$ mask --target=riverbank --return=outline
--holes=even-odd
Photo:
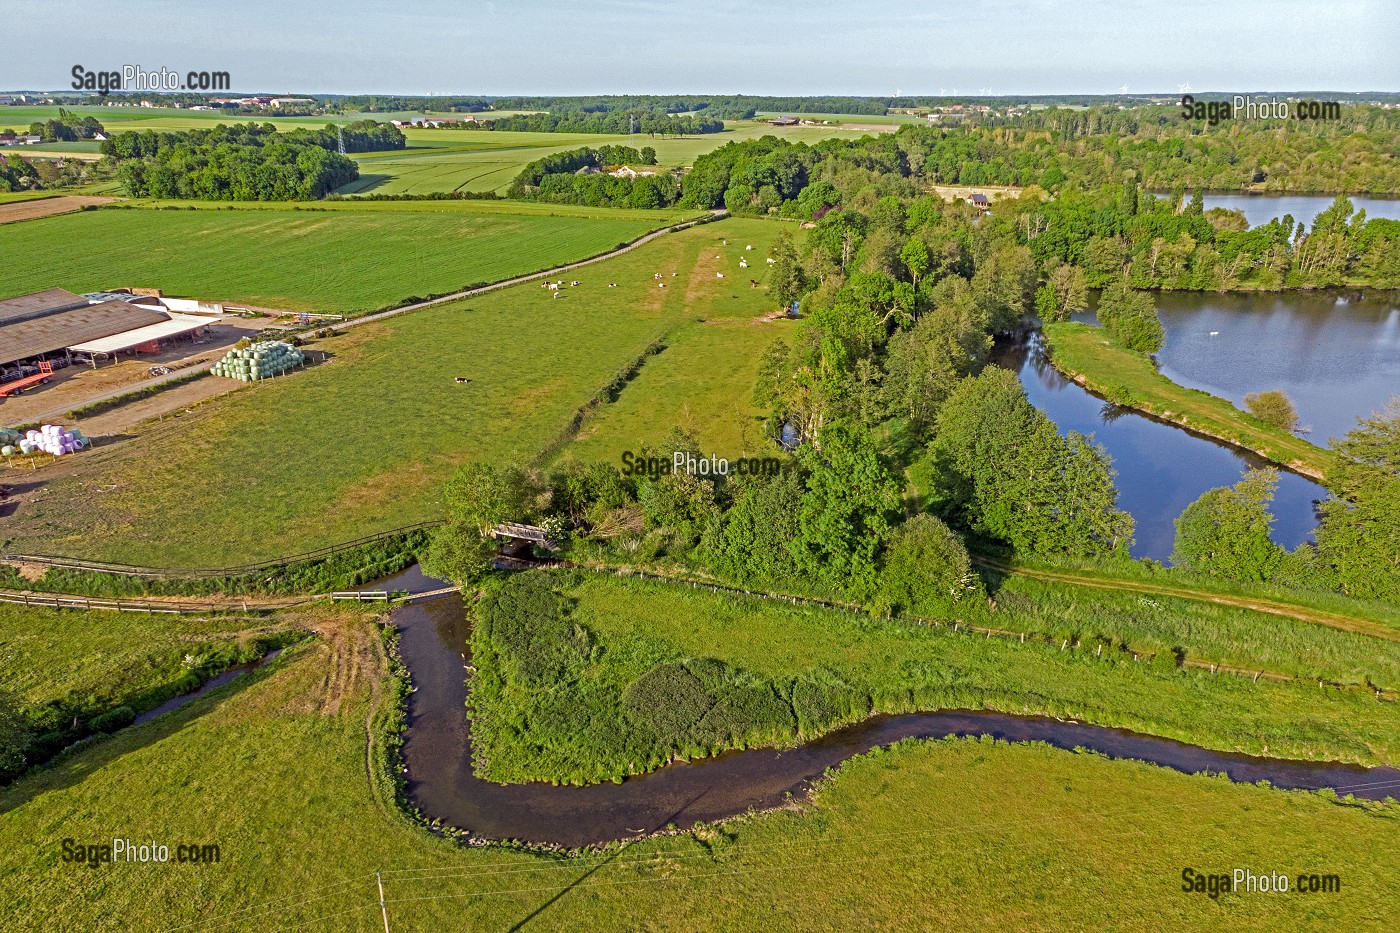
[[[492,781],[595,784],[655,770],[677,760],[706,758],[732,748],[791,747],[880,713],[901,714],[934,709],[983,709],[1016,715],[1055,716],[1164,737],[1216,750],[1286,758],[1394,765],[1394,708],[1369,689],[1326,687],[1317,680],[1276,682],[1229,676],[1179,664],[1172,651],[1150,658],[1128,652],[1100,632],[1122,626],[1090,622],[1058,639],[993,637],[977,630],[871,618],[867,615],[776,602],[647,580],[532,573],[513,578],[477,607],[471,638],[471,731],[476,773]],[[1360,652],[1393,657],[1393,648],[1315,626],[1292,633],[1309,656],[1357,650],[1345,667],[1367,669]],[[1122,611],[1174,618],[1172,605],[1144,606],[1128,598]],[[1078,601],[1065,611],[1081,617],[1101,615]],[[1188,618],[1191,630],[1220,623],[1218,617]],[[1193,645],[1199,640],[1186,631],[1169,644]],[[1254,628],[1254,640],[1271,641],[1265,629]]]
[[[1100,328],[1076,322],[1047,323],[1043,329],[1052,365],[1069,379],[1106,400],[1252,452],[1268,460],[1325,485],[1334,461],[1332,453],[1292,434],[1265,424],[1227,401],[1204,392],[1180,386],[1160,374],[1147,356],[1113,345]]]

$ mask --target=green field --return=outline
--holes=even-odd
[[[1145,662],[1118,648],[1066,650],[1054,642],[985,636],[846,612],[718,593],[677,584],[591,576],[551,578],[576,604],[560,625],[588,632],[589,651],[576,657],[547,637],[556,625],[542,612],[519,624],[488,608],[473,634],[473,658],[479,669],[470,702],[481,721],[473,731],[491,779],[597,782],[652,768],[671,756],[709,754],[730,747],[810,737],[869,714],[959,708],[1054,716],[1139,731],[1226,751],[1383,763],[1400,761],[1394,703],[1378,702],[1371,689],[1319,689],[1315,680],[1275,683],[1177,666],[1170,654]],[[623,700],[631,686],[689,659],[716,659],[730,669],[713,684],[704,680],[715,705],[680,731],[636,722]],[[1395,674],[1400,648],[1319,629],[1314,638],[1364,665],[1367,648],[1388,658],[1377,663]],[[1065,588],[1051,595],[1082,616],[1111,618],[1132,608],[1101,607],[1093,594]],[[1257,614],[1236,624],[1249,638],[1269,642],[1272,619]],[[536,657],[560,658],[547,681],[534,682],[525,672]],[[1002,630],[1025,631],[1018,610],[997,612],[990,622]],[[1190,624],[1209,627],[1213,619],[1184,603],[1176,608]],[[528,579],[503,585],[522,588],[541,584]],[[671,691],[655,703],[681,703]],[[792,710],[770,711],[774,701]]]
[[[694,213],[539,208],[469,202],[358,205],[327,202],[326,209],[302,210],[283,204],[252,208],[204,205],[208,209],[158,210],[106,208],[0,226],[0,250],[9,258],[0,270],[0,294],[10,295],[56,287],[82,292],[126,286],[155,287],[173,295],[283,309],[346,313],[379,308],[409,296],[447,293],[473,284],[501,280],[597,254]]]
[[[960,929],[1385,929],[1400,892],[1397,807],[1355,805],[1034,746],[968,741],[909,743],[843,765],[812,804],[572,859],[501,849],[462,849],[405,825],[382,794],[378,729],[366,730],[379,680],[363,676],[334,704],[326,691],[340,654],[322,643],[253,678],[150,725],[126,731],[0,793],[0,870],[7,879],[6,930],[53,930],[56,915],[71,929],[328,929],[369,932],[383,929],[374,872],[383,870],[386,910],[395,933],[451,929],[597,930]],[[113,838],[219,845],[221,861],[213,865],[111,865],[95,870],[61,862],[61,840],[106,844]],[[1279,896],[1236,894],[1215,899],[1180,891],[1185,867],[1212,873],[1232,870],[1336,873],[1342,881],[1341,893]]]
[[[124,705],[141,714],[173,696],[187,692],[232,665],[259,657],[272,648],[295,640],[308,629],[336,616],[325,607],[285,613],[277,618],[224,616],[207,618],[112,612],[84,612],[0,604],[0,697],[11,701],[33,738],[67,730]],[[84,733],[76,733],[47,744],[48,752],[30,750],[29,755],[47,756]]]
[[[698,319],[749,320],[770,308],[766,292],[734,276],[716,279],[714,257],[754,243],[753,258],[788,224],[732,219],[671,234],[615,259],[576,271],[581,287],[565,286],[556,300],[536,282],[390,319],[317,344],[335,354],[332,361],[288,378],[255,385],[143,432],[138,440],[95,448],[49,483],[45,496],[8,517],[5,535],[13,552],[60,554],[164,566],[222,566],[293,553],[440,515],[440,488],[457,464],[473,460],[529,460],[560,440],[575,412],[653,341],[665,337],[685,346]],[[224,213],[119,211],[117,217],[177,217],[192,224]],[[743,419],[716,419],[714,439],[702,432],[702,442],[723,445]],[[653,422],[637,440],[662,436],[672,426]],[[714,394],[714,385],[701,379],[695,408]],[[250,225],[260,212],[229,212]],[[331,215],[314,214],[305,223],[330,224]],[[658,288],[654,273],[665,272],[665,289]],[[739,344],[744,355],[760,341]],[[288,223],[279,211],[271,222]],[[337,287],[322,279],[317,289]]]
[[[814,142],[835,136],[857,138],[861,134],[838,127],[770,127],[765,124],[739,123],[721,133],[690,136],[678,139],[631,135],[575,134],[437,129],[407,129],[408,149],[355,155],[362,177],[339,190],[340,194],[420,194],[439,191],[503,191],[526,164],[553,153],[586,146],[617,145],[655,148],[659,167],[674,168],[691,165],[698,156],[731,142],[773,135],[794,141]]]
[[[1075,322],[1049,323],[1043,328],[1055,366],[1071,378],[1080,377],[1086,387],[1116,403],[1135,408],[1245,448],[1323,481],[1332,463],[1332,454],[1286,431],[1269,426],[1225,400],[1198,390],[1179,386],[1160,374],[1148,357],[1112,344],[1100,328]]]
[[[652,146],[657,152],[659,165],[667,169],[691,165],[696,157],[728,143],[769,135],[811,143],[830,137],[857,138],[864,132],[832,126],[772,127],[761,121],[733,121],[724,132],[673,139],[628,135],[519,132],[420,128],[404,130],[409,146],[404,150],[352,154],[360,167],[361,178],[339,190],[341,194],[420,194],[445,191],[503,191],[526,164],[551,153],[587,146],[613,145]],[[217,123],[268,122],[284,130],[369,119],[382,121],[433,115],[417,113],[360,113],[315,117],[279,117],[270,113],[244,116],[166,108],[79,106],[65,108],[79,114],[96,116],[110,132],[134,130],[174,131],[209,127]],[[0,127],[26,128],[30,122],[56,117],[57,107],[11,107],[0,112]],[[43,145],[47,154],[97,153],[96,142]],[[867,124],[894,122],[891,118],[838,116],[834,119]],[[833,115],[804,115],[804,118],[833,119]],[[465,114],[440,114],[460,119]],[[514,111],[478,116],[500,116]]]

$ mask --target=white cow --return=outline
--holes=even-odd
[[[740,267],[743,268],[747,268],[747,261],[742,259],[741,258]]]
[[[752,245],[746,245],[746,248],[745,246],[746,251],[750,251],[754,248],[753,247]]]
[[[715,276],[719,279],[723,279],[726,276],[722,273],[717,272]]]

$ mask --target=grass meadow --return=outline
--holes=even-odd
[[[596,930],[949,929],[1384,929],[1400,894],[1400,809],[1353,804],[1040,747],[962,740],[908,743],[849,761],[822,785],[814,800],[785,810],[574,857],[547,856],[506,848],[463,849],[406,825],[383,795],[378,765],[383,734],[366,724],[376,713],[381,680],[360,676],[336,697],[327,689],[343,660],[329,639],[294,652],[271,667],[155,722],[122,732],[0,792],[0,877],[6,878],[6,930],[215,928],[229,931],[297,928],[374,932],[383,928],[374,873],[382,870],[388,919],[396,933],[450,929]],[[1180,889],[1183,867],[1214,874],[1245,866],[1260,871],[1337,873],[1341,893],[1285,896],[1187,894]],[[62,839],[108,845],[112,838],[219,845],[220,861],[211,865],[106,865],[97,870],[61,862]]]
[[[1222,750],[1298,758],[1329,758],[1376,765],[1400,762],[1395,704],[1378,701],[1368,689],[1322,689],[1312,682],[1274,683],[1177,667],[1169,655],[1149,663],[1118,651],[1066,650],[1038,639],[1021,642],[846,612],[712,592],[669,583],[597,576],[555,578],[575,602],[570,621],[591,633],[589,656],[569,663],[559,681],[536,684],[522,676],[531,648],[507,648],[485,627],[472,636],[480,673],[471,704],[482,719],[474,733],[493,780],[601,781],[653,767],[667,754],[637,757],[637,743],[617,738],[629,734],[621,700],[629,687],[657,669],[696,659],[715,659],[730,668],[725,684],[769,686],[795,709],[798,733],[786,727],[787,738],[809,737],[868,714],[959,708],[1054,716],[1133,730]],[[772,737],[744,735],[726,737],[680,741],[676,754],[704,754]],[[1020,619],[1014,611],[998,614],[998,626],[1016,632]],[[827,700],[803,700],[797,693],[813,689],[829,695]],[[1112,615],[1083,600],[1079,612]],[[1253,619],[1255,636],[1267,631],[1269,619]],[[804,725],[803,707],[813,710],[812,727]]]
[[[8,518],[5,536],[15,553],[50,553],[171,567],[222,566],[294,553],[440,515],[440,488],[457,465],[474,460],[527,462],[563,441],[574,414],[652,342],[663,338],[685,348],[699,319],[746,323],[768,308],[767,292],[735,277],[715,278],[715,257],[753,243],[752,257],[787,225],[767,221],[731,219],[667,235],[625,255],[575,272],[582,284],[553,297],[536,282],[370,324],[317,344],[335,355],[331,361],[289,377],[253,385],[142,431],[137,439],[96,447],[46,479],[45,493]],[[636,417],[611,432],[620,444],[661,438],[673,425]],[[708,375],[694,385],[675,375],[678,392],[698,392],[692,411],[721,401],[718,386]],[[702,433],[701,442],[718,446],[739,430],[718,418],[713,436]],[[781,324],[714,327],[737,334]],[[745,359],[761,340],[735,343]],[[716,364],[702,354],[691,359],[706,372]],[[168,215],[199,219],[200,211]],[[667,360],[667,350],[645,364]]]
[[[686,216],[679,212],[502,210],[494,205],[483,210],[470,202],[443,202],[415,210],[418,205],[336,205],[332,210],[302,210],[286,205],[245,208],[166,210],[106,208],[0,226],[0,252],[8,257],[0,271],[0,294],[10,295],[56,287],[82,292],[125,286],[157,287],[169,294],[282,309],[345,313],[375,309],[412,295],[438,294],[547,268],[602,252]]]
[[[77,700],[94,707],[115,706],[143,691],[183,674],[183,658],[224,650],[284,626],[259,617],[170,617],[118,612],[76,612],[0,603],[0,688],[11,693],[24,706],[37,707]]]

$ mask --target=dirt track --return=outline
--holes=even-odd
[[[81,210],[88,206],[97,206],[114,202],[117,198],[90,196],[63,196],[16,202],[0,205],[0,224],[34,219]]]
[[[998,572],[1040,580],[1094,588],[1134,592],[1142,594],[1209,602],[1287,617],[1344,631],[1400,642],[1400,630],[1366,620],[1268,599],[1228,595],[1168,585],[1061,571],[1054,571],[1016,567],[987,558],[977,558],[977,562]]]

